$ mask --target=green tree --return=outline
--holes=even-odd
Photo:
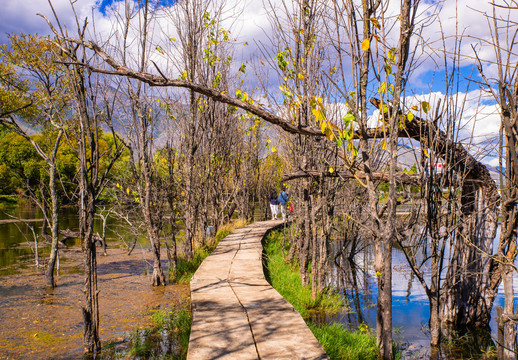
[[[3,107],[0,122],[11,131],[21,136],[27,140],[45,163],[45,169],[48,173],[48,185],[40,187],[40,197],[35,196],[36,191],[31,191],[31,198],[42,210],[46,221],[50,227],[52,236],[52,246],[46,274],[46,280],[47,286],[54,287],[54,268],[58,253],[59,220],[58,213],[60,203],[57,190],[58,174],[57,156],[64,133],[64,128],[71,101],[68,89],[67,78],[64,74],[64,67],[59,65],[60,55],[58,48],[50,39],[32,35],[9,35],[9,43],[0,45],[0,66],[7,71],[7,76],[0,78],[3,89],[1,93]],[[30,136],[22,123],[21,118],[29,125],[42,127],[44,133],[55,131],[56,135],[52,144],[47,147],[39,144],[34,138]],[[36,173],[34,167],[37,162],[29,162],[24,175],[30,177],[35,177]],[[30,182],[27,190],[32,190]]]

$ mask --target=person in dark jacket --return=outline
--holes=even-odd
[[[278,212],[278,205],[279,205],[277,193],[274,191],[272,191],[270,195],[269,202],[270,200],[270,207],[272,215],[272,220],[274,220],[277,218]]]

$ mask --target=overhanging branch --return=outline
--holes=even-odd
[[[283,118],[260,106],[229,96],[228,92],[216,90],[207,86],[183,80],[166,78],[160,70],[160,76],[148,73],[136,71],[118,63],[115,59],[106,53],[102,48],[92,41],[84,41],[59,34],[46,17],[40,14],[45,19],[56,36],[63,41],[82,46],[92,51],[114,70],[112,71],[95,67],[88,64],[80,63],[73,57],[71,57],[75,64],[86,67],[94,72],[112,75],[124,76],[138,80],[155,87],[172,87],[189,89],[197,93],[208,97],[216,101],[237,107],[259,117],[268,122],[278,126],[289,133],[320,137],[324,136],[320,129],[310,126],[299,126],[292,123],[291,120]],[[65,51],[64,47],[60,47]]]
[[[305,170],[298,170],[298,171],[284,175],[281,181],[286,182],[292,180],[311,177],[316,178],[323,176],[327,178],[339,178],[344,180],[351,179],[363,180],[367,179],[367,174],[360,171],[353,172],[348,170],[328,172],[323,172],[315,170],[303,171]],[[418,174],[409,174],[400,172],[395,175],[395,181],[398,183],[408,185],[422,185],[424,181],[422,176]],[[383,171],[373,171],[371,174],[371,180],[389,182],[389,172]],[[474,179],[466,179],[465,182],[467,183],[483,185],[484,184],[482,180]],[[437,173],[434,177],[434,183],[441,184],[443,176]]]

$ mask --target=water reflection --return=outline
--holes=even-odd
[[[17,267],[30,263],[34,264],[34,236],[32,231],[29,227],[33,228],[36,235],[40,235],[43,223],[43,216],[39,208],[25,204],[8,208],[5,212],[0,211],[0,220],[10,220],[14,219],[8,215],[11,215],[23,219],[31,220],[26,224],[19,222],[14,222],[0,223],[0,275],[9,275],[17,272]],[[69,229],[74,232],[79,230],[78,219],[78,212],[77,208],[70,206],[60,208],[59,214],[60,228],[62,230]],[[128,230],[119,224],[114,217],[108,218],[108,226],[106,230],[106,238],[119,239],[118,234],[126,234]],[[49,252],[50,244],[38,238],[40,260],[46,258]],[[102,233],[102,221],[96,218],[94,226],[95,232]],[[67,246],[79,245],[78,241],[67,240]]]
[[[376,313],[377,285],[374,267],[374,248],[368,245],[351,249],[351,246],[343,241],[337,241],[333,246],[333,252],[336,256],[334,266],[331,271],[331,286],[341,289],[343,296],[349,300],[353,312],[340,313],[330,318],[329,322],[339,322],[352,329],[357,329],[363,322],[372,328],[376,328]],[[412,272],[403,253],[400,249],[394,248],[392,255],[393,272],[392,279],[392,309],[394,336],[394,340],[404,344],[414,354],[410,357],[415,358],[417,352],[421,358],[430,353],[428,324],[430,313],[428,298],[422,286]],[[496,338],[496,305],[504,305],[503,285],[501,283],[493,307],[490,325],[492,338]],[[430,279],[430,266],[424,268],[425,279],[428,283]],[[518,296],[518,279],[515,275],[514,282],[515,296]],[[499,227],[493,244],[495,249],[500,237]]]

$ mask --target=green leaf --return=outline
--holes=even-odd
[[[424,111],[426,115],[430,109],[430,104],[428,102],[424,101],[422,103],[421,101],[421,106],[423,111]]]
[[[347,113],[342,119],[344,123],[345,128],[346,127],[351,123],[355,121],[355,117],[352,112],[353,111],[348,111]]]
[[[348,147],[347,145],[347,149],[355,158],[358,154],[358,150],[357,149],[352,142],[349,142]]]

